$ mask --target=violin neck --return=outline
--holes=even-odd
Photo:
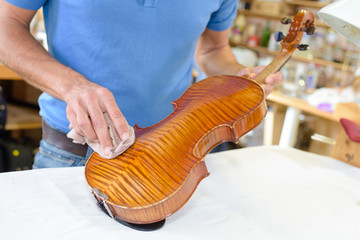
[[[265,78],[271,74],[278,72],[287,61],[291,58],[292,53],[288,51],[284,50],[282,50],[279,55],[276,56],[269,65],[264,68],[261,72],[257,74],[253,80],[260,84],[264,84],[265,82]]]

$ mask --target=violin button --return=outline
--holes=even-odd
[[[306,27],[301,29],[301,31],[305,32],[307,35],[312,35],[316,32],[316,28],[313,26],[309,26],[311,27]]]
[[[294,46],[300,50],[300,51],[304,51],[309,49],[309,45],[305,44],[298,44],[300,45],[296,45]]]
[[[279,31],[280,32],[276,32],[275,35],[275,40],[278,42],[282,41],[285,37],[283,33]]]
[[[306,31],[307,34],[309,35],[313,35],[315,33],[316,29],[314,26],[310,26],[312,27],[308,27]]]
[[[281,19],[281,23],[284,24],[289,24],[293,22],[293,20],[292,19],[288,17],[285,17]]]

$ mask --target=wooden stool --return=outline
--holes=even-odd
[[[336,159],[340,160],[357,167],[360,167],[360,126],[354,122],[350,120],[342,118],[340,121],[342,128],[339,133],[331,156]]]

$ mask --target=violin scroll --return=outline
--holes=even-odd
[[[302,10],[300,10],[293,19],[290,26],[288,34],[284,38],[281,43],[282,49],[283,50],[287,51],[292,52],[298,48],[301,44],[302,37],[304,32],[309,35],[313,34],[316,30],[314,22],[314,16],[310,11]],[[300,50],[306,50],[303,45]]]
[[[285,37],[283,33],[279,32],[275,33],[275,40],[281,43],[281,50],[279,55],[275,57],[271,63],[261,72],[255,76],[253,80],[260,84],[264,84],[266,77],[279,71],[284,64],[290,59],[294,51],[297,49],[301,51],[308,50],[309,46],[305,44],[300,44],[304,33],[312,35],[315,31],[314,16],[310,11],[302,10],[297,13],[293,19],[291,19],[288,17],[282,19],[281,21],[283,24],[287,24],[291,23],[288,33]]]

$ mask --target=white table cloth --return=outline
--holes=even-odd
[[[219,239],[223,240],[240,239],[250,240],[255,239],[293,240],[314,239],[360,239],[360,169],[351,166],[336,160],[290,148],[272,147],[252,147],[207,155],[206,161],[210,175],[201,182],[192,197],[184,207],[168,218],[163,228],[150,232],[142,232],[126,227],[107,216],[97,205],[85,180],[83,167],[33,170],[0,174],[0,239],[106,239],[144,239],[148,240],[199,239]]]

